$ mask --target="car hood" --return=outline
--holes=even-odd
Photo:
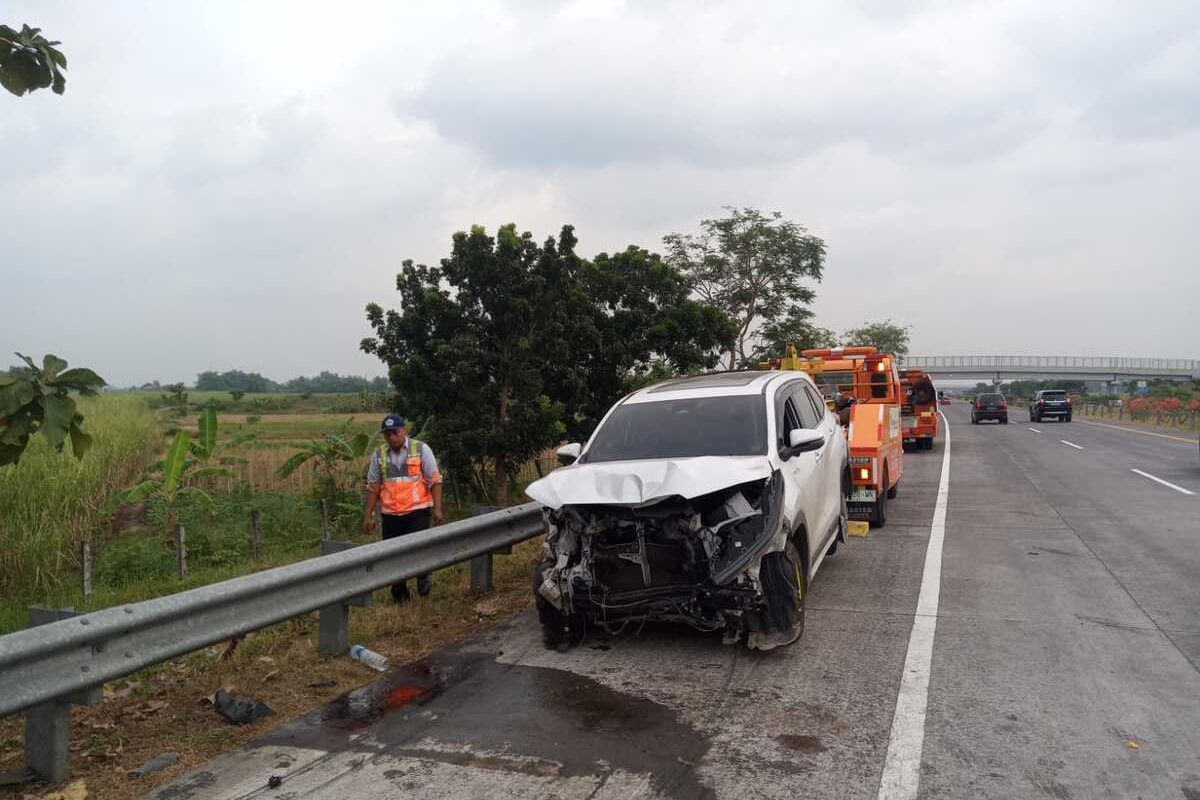
[[[670,496],[679,496],[689,499],[741,484],[769,478],[774,469],[766,456],[707,456],[690,458],[604,462],[592,464],[578,464],[556,470],[526,488],[528,496],[545,506],[556,509],[566,505],[584,504],[637,506],[655,502]]]

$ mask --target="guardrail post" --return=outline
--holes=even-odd
[[[90,542],[86,540],[81,540],[80,545],[80,563],[82,583],[82,593],[85,598],[90,598],[93,592],[92,573],[92,555]]]
[[[322,655],[333,655],[345,653],[349,647],[349,606],[365,607],[369,603],[370,593],[354,596],[346,601],[328,605],[319,609],[318,651]],[[357,546],[357,543],[325,539],[321,540],[321,556],[345,551]]]
[[[42,779],[54,783],[60,783],[67,778],[69,771],[70,713],[72,704],[93,705],[102,699],[102,687],[98,686],[29,708],[25,713],[25,765]],[[77,612],[70,608],[60,610],[32,605],[29,610],[29,628],[77,616]]]
[[[250,546],[252,559],[256,561],[260,559],[261,552],[260,513],[258,509],[251,510],[250,521],[251,537]]]
[[[322,540],[331,540],[331,535],[329,525],[329,517],[328,502],[326,498],[320,499],[320,516],[321,522]]]
[[[471,591],[480,593],[489,592],[493,589],[493,581],[494,569],[493,556],[497,554],[512,554],[511,546],[473,557],[470,563],[470,587]],[[501,510],[503,506],[475,506],[474,511],[474,516]]]
[[[183,523],[177,523],[175,531],[175,541],[178,572],[178,576],[181,581],[186,580],[188,576],[186,538],[186,531]]]

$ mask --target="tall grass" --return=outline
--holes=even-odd
[[[0,597],[37,599],[59,588],[71,570],[77,567],[77,543],[84,538],[104,533],[109,525],[101,510],[111,495],[134,482],[151,456],[162,446],[155,418],[143,399],[130,396],[104,396],[80,400],[79,408],[85,417],[84,428],[93,436],[93,445],[82,460],[48,447],[41,436],[35,436],[18,464],[0,468]]]

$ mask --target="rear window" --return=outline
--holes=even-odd
[[[1048,400],[1066,400],[1066,391],[1044,391],[1042,394],[1042,398]]]
[[[760,394],[723,396],[625,404],[617,408],[597,431],[582,462],[605,462],[622,460],[716,456],[762,455],[767,451],[765,402]]]
[[[1003,401],[1003,395],[999,393],[984,393],[977,396],[979,401]]]

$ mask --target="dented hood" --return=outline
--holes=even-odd
[[[598,504],[636,506],[658,501],[672,495],[689,499],[740,484],[769,478],[774,470],[766,456],[706,456],[690,458],[606,462],[591,464],[579,464],[557,469],[525,489],[530,498],[555,510],[565,505]]]

